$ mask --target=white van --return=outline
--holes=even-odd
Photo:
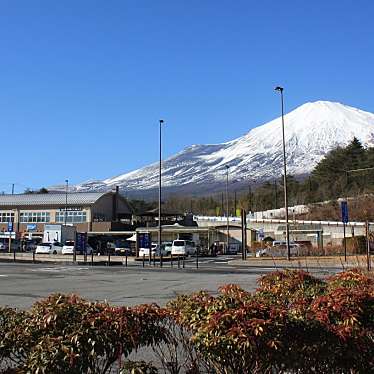
[[[193,241],[177,239],[173,241],[172,245],[171,252],[172,255],[181,256],[185,256],[192,255],[196,254],[196,247],[194,242]]]

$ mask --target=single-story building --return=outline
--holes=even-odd
[[[13,232],[23,233],[28,232],[43,232],[45,224],[65,224],[77,226],[77,231],[83,232],[96,231],[113,231],[122,229],[131,224],[132,212],[131,207],[125,198],[120,195],[117,191],[113,192],[95,192],[53,193],[41,193],[5,195],[0,195],[0,231],[6,232],[11,226]]]

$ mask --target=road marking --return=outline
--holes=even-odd
[[[0,277],[8,277],[8,275],[0,274]]]
[[[56,272],[73,271],[78,271],[87,270],[90,268],[86,267],[46,267],[48,268],[44,268],[32,269],[32,271],[37,272]]]

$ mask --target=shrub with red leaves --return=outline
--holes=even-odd
[[[220,294],[215,297],[202,293],[179,297],[168,305],[170,312],[185,328],[189,327],[192,335],[191,339],[196,348],[218,373],[260,373],[275,372],[302,373],[368,373],[374,371],[373,312],[373,285],[371,279],[356,271],[341,274],[324,281],[314,277],[305,272],[288,270],[267,275],[259,279],[260,286],[256,293],[251,294],[234,285],[229,285],[220,289]]]
[[[330,277],[328,283],[328,292],[316,298],[311,305],[311,314],[309,317],[318,321],[329,331],[336,337],[336,342],[335,355],[331,357],[335,361],[334,366],[348,371],[352,368],[359,372],[367,373],[374,369],[374,284],[373,279],[356,270],[352,270]]]
[[[160,308],[155,305],[142,305],[135,307],[114,307],[104,303],[91,303],[74,295],[55,295],[34,304],[30,311],[20,312],[10,308],[0,308],[0,355],[5,369],[19,368],[20,372],[57,373],[108,373],[116,360],[126,359],[136,349],[146,346],[157,347],[162,366],[171,373],[181,371],[198,374],[203,366],[210,372],[229,374],[270,373],[374,373],[374,283],[372,278],[357,270],[352,270],[335,275],[325,280],[318,279],[305,272],[287,270],[266,275],[259,280],[259,289],[253,294],[235,285],[227,285],[220,288],[217,297],[204,292],[180,296],[168,303],[167,308]],[[123,365],[123,372],[128,371],[130,367],[154,373],[156,369],[153,365],[144,363],[135,364]],[[165,344],[170,354],[162,357],[161,343]],[[183,365],[175,361],[183,355],[187,360]]]
[[[20,321],[21,332],[18,339],[10,329],[6,336],[24,348],[17,360],[19,368],[27,372],[48,373],[107,373],[116,361],[127,357],[134,350],[140,347],[155,344],[166,338],[166,332],[162,322],[163,318],[163,311],[155,305],[138,306],[134,308],[120,307],[113,307],[104,303],[91,303],[75,295],[64,295],[56,294],[34,304],[30,311],[26,313]]]

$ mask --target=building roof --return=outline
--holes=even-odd
[[[66,200],[66,193],[51,193],[39,194],[35,193],[33,194],[28,194],[0,195],[0,206],[6,207],[15,206],[13,207],[22,206],[51,206],[56,205],[65,206]],[[92,205],[104,195],[108,194],[108,192],[77,192],[73,193],[67,193],[67,205],[69,206]]]
[[[138,214],[137,215],[137,216],[142,217],[157,217],[158,215],[158,207]],[[185,215],[183,213],[171,212],[166,212],[161,210],[161,215],[164,217],[174,217],[181,216]]]

